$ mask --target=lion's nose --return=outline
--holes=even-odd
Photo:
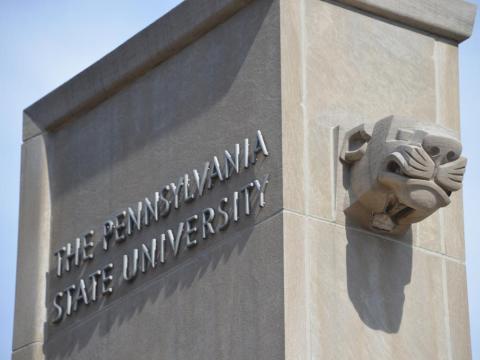
[[[426,135],[423,140],[422,145],[426,151],[434,161],[437,166],[440,165],[457,160],[460,156],[462,151],[462,146],[460,142],[453,138],[446,137],[442,136],[432,135]]]

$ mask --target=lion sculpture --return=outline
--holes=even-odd
[[[462,146],[452,131],[435,125],[421,125],[413,120],[390,116],[371,125],[363,124],[346,132],[340,158],[347,168],[345,183],[348,193],[347,204],[344,211],[347,217],[367,229],[382,233],[403,234],[411,224],[421,221],[439,209],[449,205],[451,193],[461,188],[467,160],[461,156]]]

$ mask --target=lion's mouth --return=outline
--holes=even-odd
[[[434,180],[435,173],[435,169],[428,165],[420,166],[417,160],[413,159],[413,155],[409,158],[397,152],[392,154],[387,158],[378,177],[379,183],[389,189],[390,194],[386,201],[384,209],[381,213],[373,214],[372,225],[375,229],[390,232],[394,230],[396,226],[413,223],[420,221],[440,207],[446,206],[450,201],[449,196],[451,192],[438,185]],[[420,160],[421,153],[414,155]]]
[[[435,165],[420,148],[405,148],[401,151],[392,153],[386,158],[378,179],[380,183],[390,189],[390,194],[386,201],[385,206],[382,212],[373,215],[372,225],[375,229],[390,232],[394,230],[396,226],[406,224],[417,222],[429,215],[437,208],[444,206],[450,202],[449,196],[451,192],[441,187],[434,181],[435,175]]]
[[[388,202],[386,207],[383,213],[379,214],[373,214],[372,225],[375,229],[388,232],[391,232],[395,227],[403,222],[402,220],[406,219],[412,216],[416,210],[413,208],[399,202],[396,197],[392,196]]]
[[[386,209],[385,207],[385,212],[394,222],[398,224],[400,220],[409,216],[415,211],[415,209],[400,202],[396,197],[392,197],[390,201],[387,204]]]
[[[398,204],[394,211],[386,213],[392,218],[393,222],[399,223],[401,219],[408,217],[414,212],[415,212],[415,209],[403,204],[399,203]]]

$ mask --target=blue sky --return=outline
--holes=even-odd
[[[16,243],[17,237],[22,110],[26,107],[94,62],[166,12],[182,0],[104,1],[85,0],[79,1],[65,0],[61,1],[0,0],[0,119],[2,131],[0,135],[0,168],[4,170],[0,185],[0,275],[0,359],[10,359],[12,332],[15,279]],[[480,32],[478,23],[473,37],[460,46],[460,70],[462,133],[465,153],[469,159],[464,188],[466,243],[472,345],[475,359],[480,360],[480,228],[476,217],[480,200],[480,192],[476,187],[480,182]],[[477,22],[480,22],[480,14],[477,13]]]
[[[480,183],[480,89],[480,0],[471,1],[477,5],[476,23],[473,36],[468,40],[460,45],[460,103],[462,127],[462,140],[464,147],[464,152],[468,158],[468,162],[464,185],[464,207],[465,229],[467,276],[469,299],[471,336],[473,355],[473,359],[480,360],[480,229],[478,216],[480,201],[480,191],[478,187]]]

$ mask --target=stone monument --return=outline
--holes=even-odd
[[[461,187],[466,164],[459,139],[458,44],[470,36],[476,7],[462,0],[188,0],[24,111],[18,260],[13,359],[396,359],[470,359]]]

